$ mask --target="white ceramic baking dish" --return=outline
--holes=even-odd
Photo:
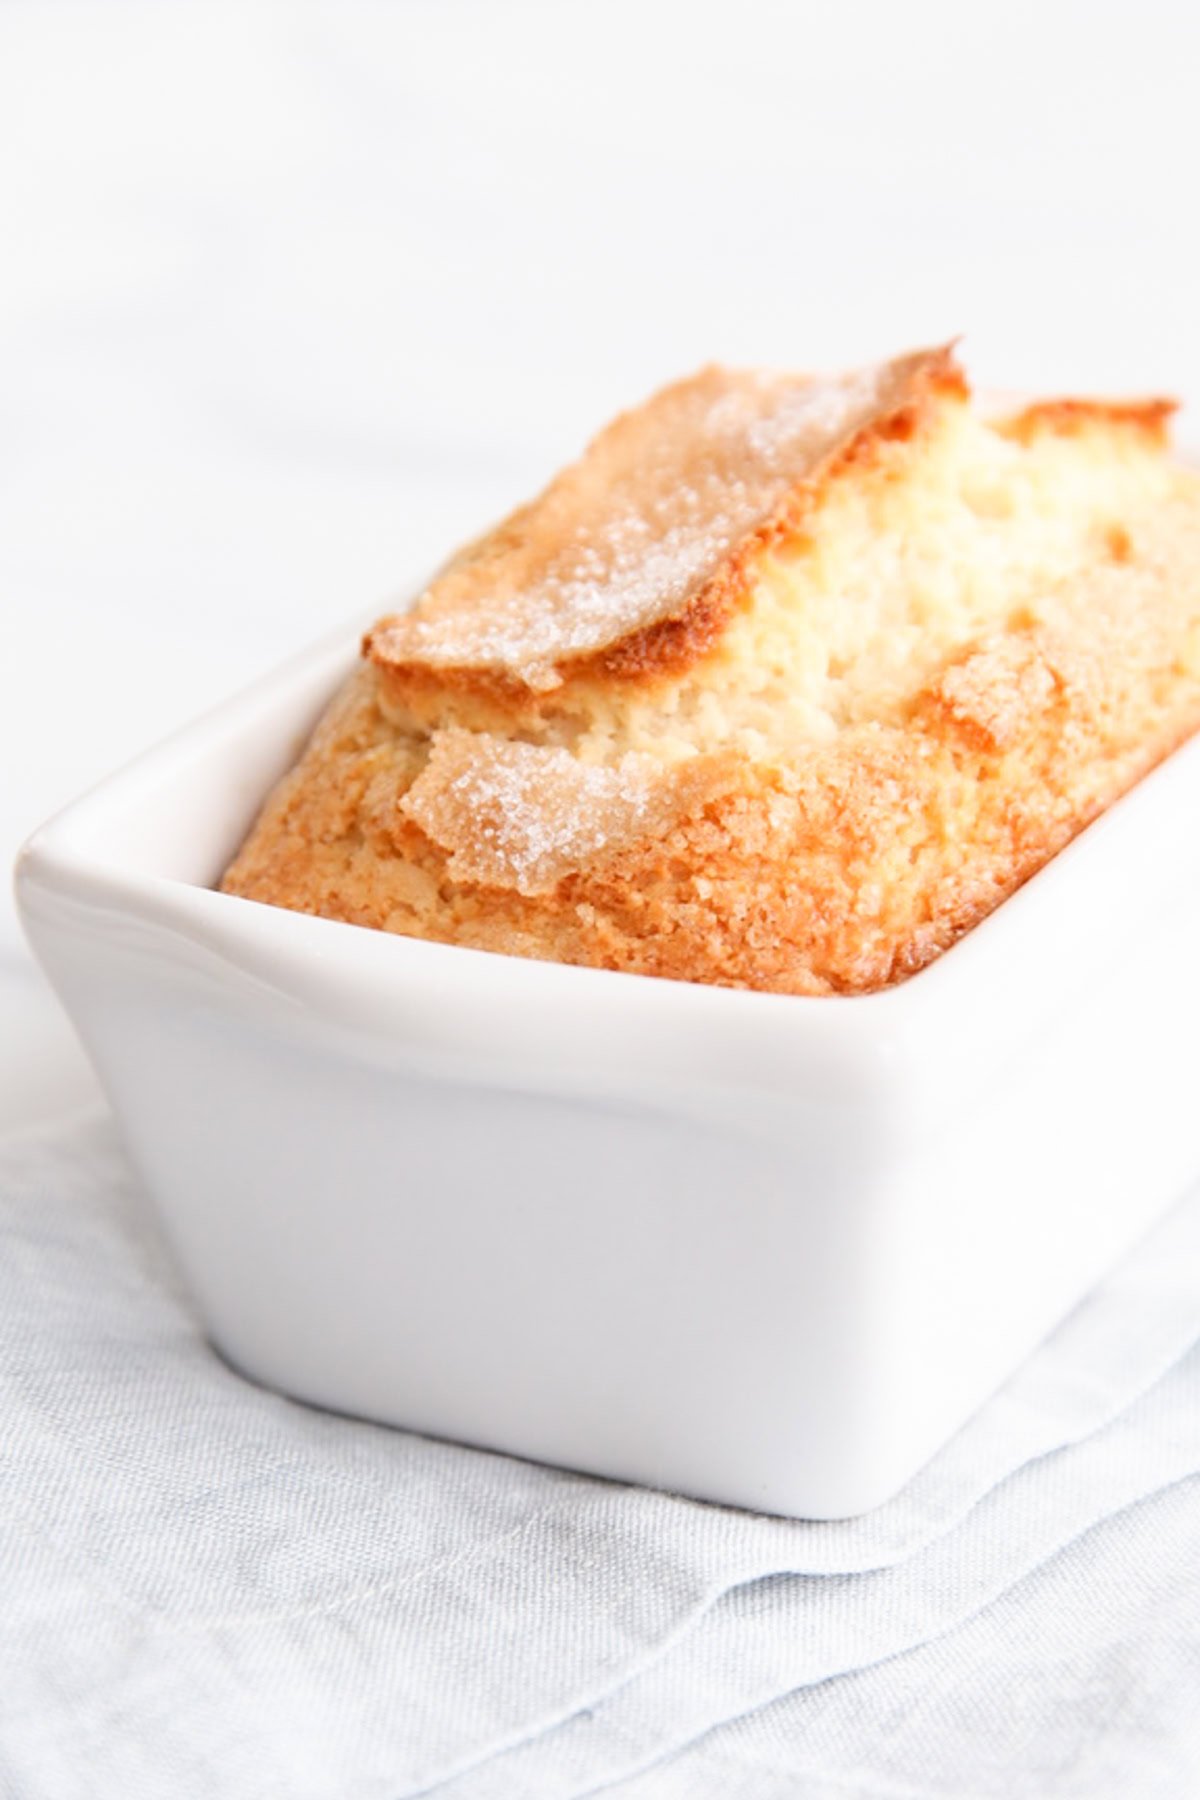
[[[103,784],[37,834],[18,862],[19,902],[29,936],[87,1043],[216,1344],[249,1376],[321,1405],[554,1463],[792,1516],[835,1517],[870,1509],[900,1487],[1200,1170],[1195,922],[1200,870],[1200,739],[1179,752],[941,960],[902,987],[866,998],[792,999],[542,964],[414,941],[290,913],[210,891],[271,782],[285,769],[354,653],[345,641],[294,662]]]

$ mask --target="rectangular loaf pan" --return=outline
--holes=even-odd
[[[238,1368],[264,1383],[323,1406],[540,1460],[786,1515],[831,1519],[870,1509],[898,1490],[1200,1171],[1195,1024],[1200,1004],[1194,918],[1200,875],[1200,739],[1183,748],[939,961],[901,987],[868,997],[813,999],[728,991],[443,947],[286,912],[211,891],[272,781],[284,771],[355,654],[347,636],[297,660],[105,782],[35,835],[18,860],[18,898],[28,936],[87,1044],[213,1339]]]

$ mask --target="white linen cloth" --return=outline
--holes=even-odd
[[[1200,1766],[1200,1348],[1200,1194],[1183,1201],[898,1499],[860,1521],[798,1524],[620,1486],[318,1413],[245,1383],[208,1348],[106,1116],[96,1113],[0,1140],[0,1793],[15,1800],[394,1800],[435,1789],[451,1800],[504,1796],[757,1796],[1190,1795]]]

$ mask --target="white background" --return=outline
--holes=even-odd
[[[1200,13],[1180,3],[821,4],[422,0],[270,5],[0,0],[0,848],[6,859],[43,815],[162,732],[337,622],[380,602],[541,480],[618,406],[706,359],[812,366],[848,364],[958,333],[977,383],[1060,390],[1159,390],[1200,395],[1200,251],[1198,244]],[[9,1114],[61,1103],[84,1080],[22,961],[12,909],[0,908],[0,1023]]]

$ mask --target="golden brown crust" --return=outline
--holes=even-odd
[[[323,720],[301,762],[271,798],[222,885],[236,894],[422,938],[632,972],[796,994],[868,993],[915,972],[950,945],[1200,724],[1200,481],[1160,454],[1168,402],[1046,402],[995,428],[972,422],[954,362],[943,352],[907,370],[903,402],[876,409],[725,549],[723,562],[675,608],[554,671],[561,686],[533,691],[519,674],[468,661],[395,664],[373,653]],[[802,680],[817,698],[785,728],[781,717]],[[489,537],[466,556],[487,559]]]
[[[797,542],[807,520],[833,482],[878,460],[883,446],[912,439],[935,399],[950,394],[966,397],[966,384],[949,347],[933,352],[913,370],[907,395],[878,412],[793,484],[774,510],[749,532],[721,568],[673,615],[625,636],[591,657],[559,666],[564,680],[580,675],[602,679],[641,680],[665,673],[678,673],[699,661],[713,648],[736,608],[747,600],[755,571],[762,557],[781,541]]]
[[[537,715],[540,697],[572,682],[645,680],[682,671],[708,653],[747,594],[759,559],[779,541],[795,535],[830,483],[878,458],[883,445],[910,440],[939,398],[968,391],[949,345],[846,378],[841,389],[806,378],[707,369],[619,418],[540,496],[452,561],[407,615],[382,620],[364,638],[364,653],[379,666],[393,704],[422,705],[438,689],[479,696],[494,708]],[[654,557],[675,559],[680,579],[667,575],[642,595],[637,566]],[[629,520],[651,522],[644,542],[635,537],[631,572],[622,533]],[[487,616],[498,591],[506,600],[500,631]],[[802,410],[811,397],[811,424]]]
[[[333,746],[328,740],[275,804],[267,832],[249,844],[226,878],[226,890],[373,927],[516,954],[704,983],[817,995],[871,992],[918,971],[988,913],[1196,726],[1198,714],[1164,721],[1140,743],[1110,758],[1088,700],[1059,689],[1056,729],[1022,729],[1019,720],[997,735],[990,700],[978,717],[964,692],[938,685],[918,698],[908,728],[858,731],[791,770],[734,763],[712,770],[674,823],[614,845],[572,874],[531,892],[475,878],[490,871],[456,857],[418,827],[402,804],[411,771],[396,771],[379,753],[390,733],[368,680]]]
[[[1060,398],[1037,401],[1003,422],[1001,429],[1016,441],[1028,443],[1043,431],[1062,436],[1072,436],[1093,428],[1114,428],[1130,430],[1156,446],[1166,445],[1170,420],[1178,408],[1178,401],[1168,397],[1148,397],[1128,400]]]

